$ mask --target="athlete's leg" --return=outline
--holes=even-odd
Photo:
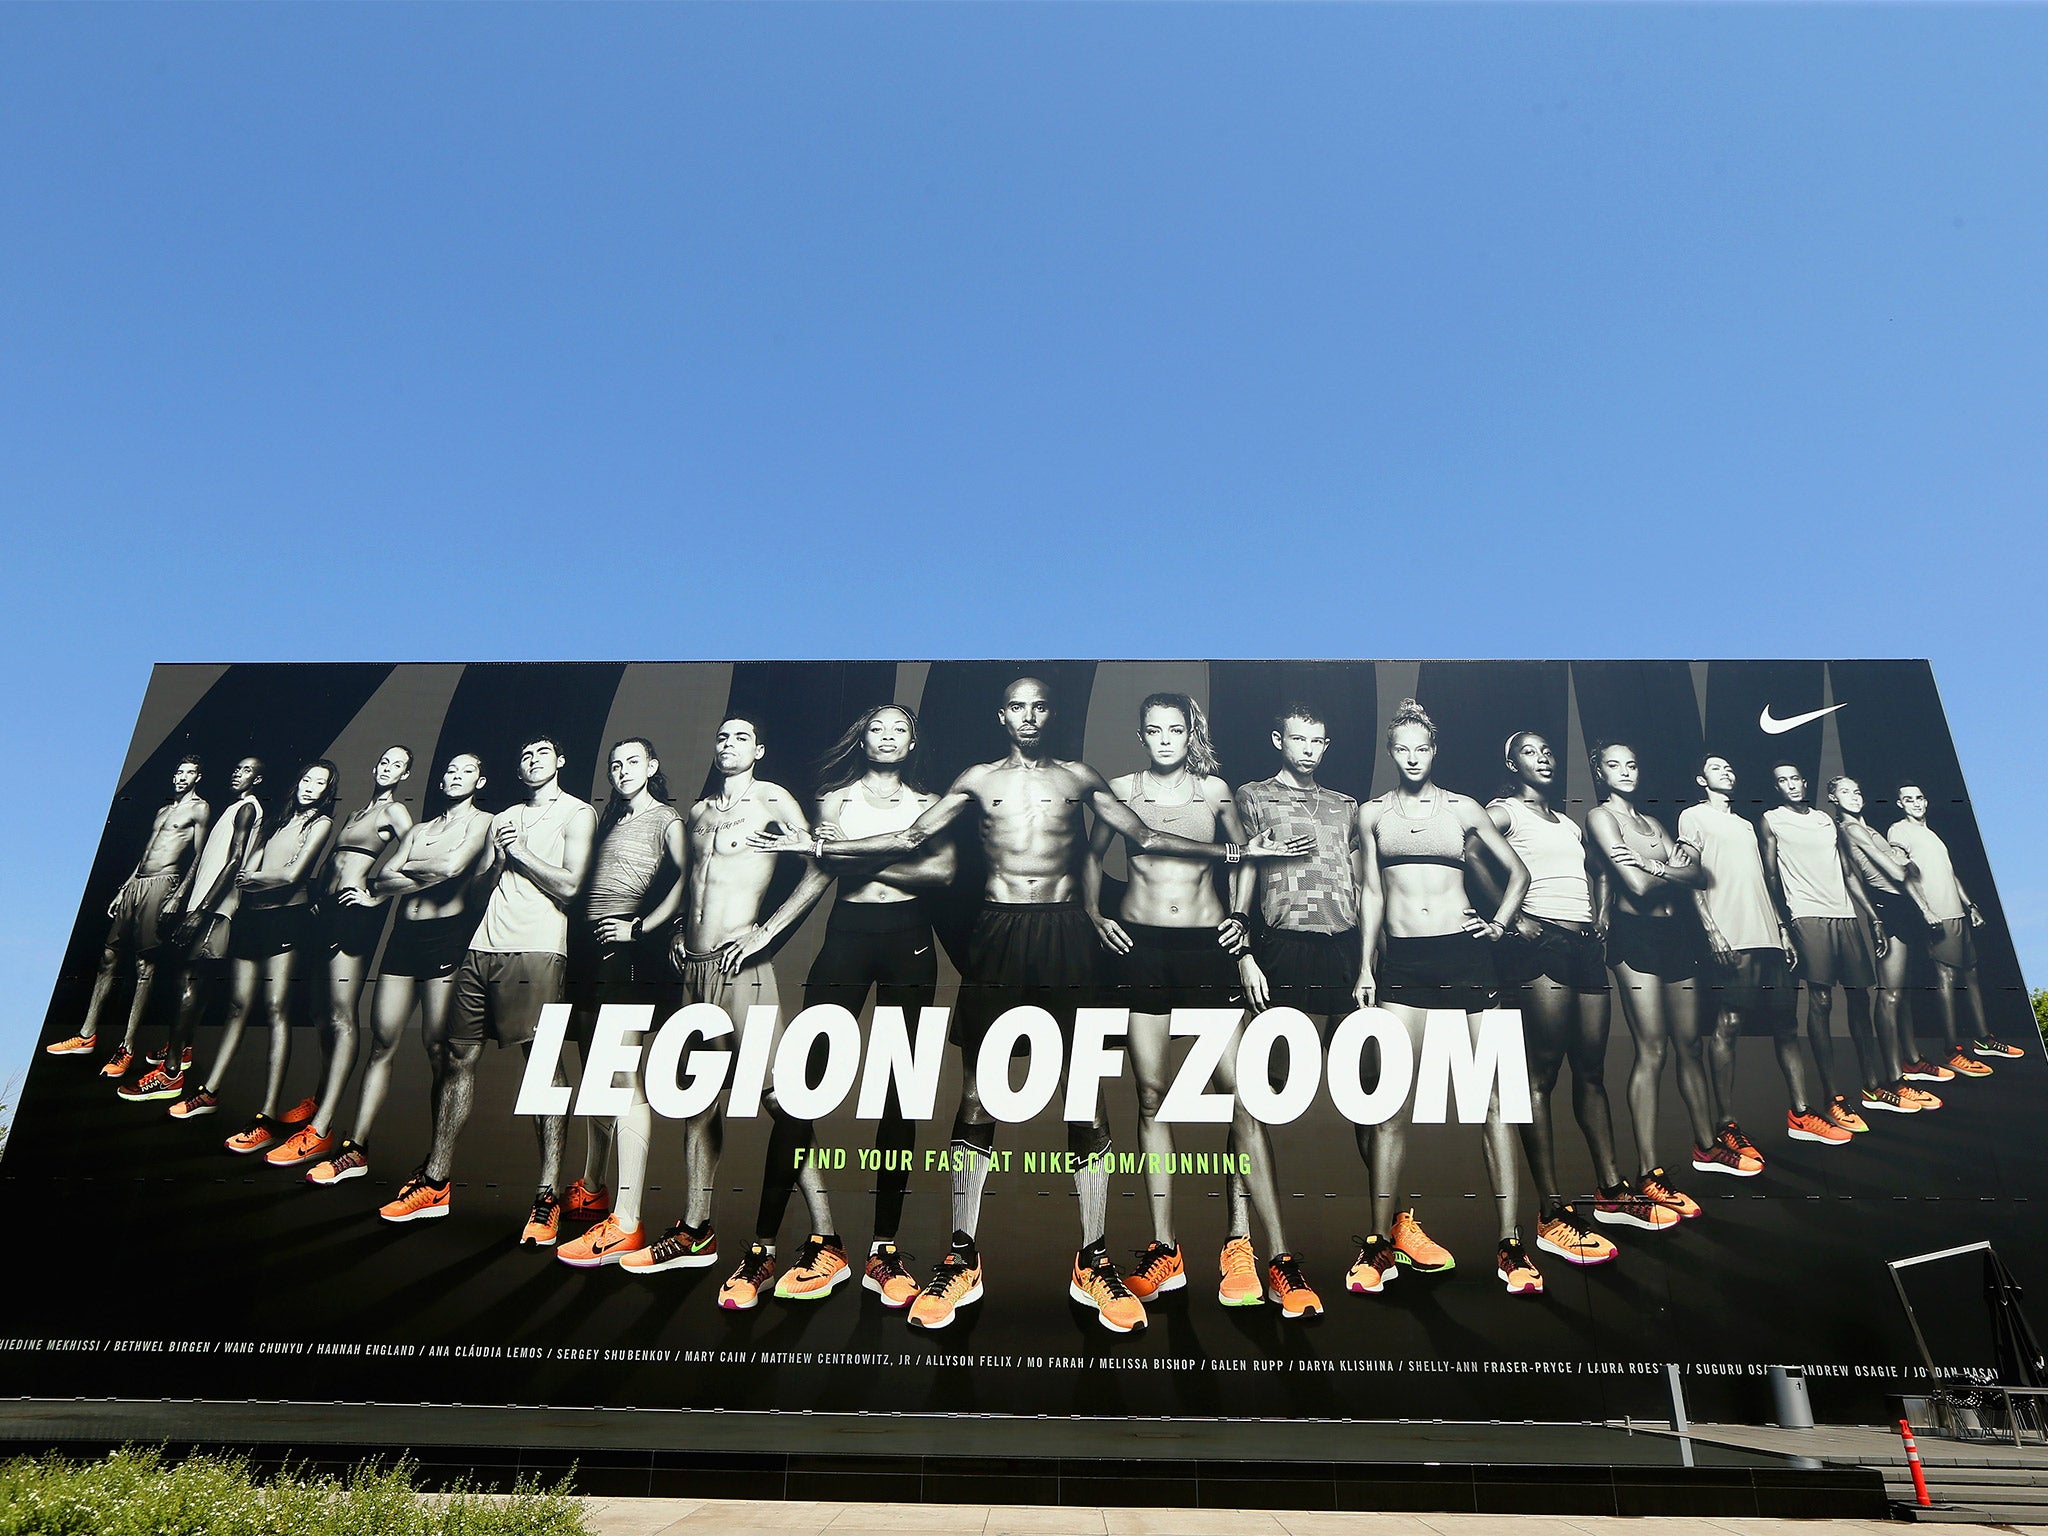
[[[1611,1017],[1609,994],[1604,991],[1575,992],[1572,1027],[1566,1044],[1573,1071],[1573,1113],[1585,1138],[1599,1185],[1608,1190],[1620,1182],[1610,1104],[1604,1074]]]
[[[967,1047],[962,1049],[962,1091],[951,1138],[953,1155],[952,1186],[953,1244],[956,1249],[973,1247],[977,1236],[980,1211],[995,1140],[995,1122],[980,1098],[974,1062]]]
[[[722,1107],[715,1103],[685,1122],[684,1150],[687,1188],[684,1220],[693,1229],[701,1230],[711,1219],[717,1171],[723,1143]]]
[[[1498,1235],[1504,1241],[1516,1239],[1519,1226],[1519,1189],[1513,1129],[1502,1118],[1497,1077],[1490,1091],[1483,1133],[1483,1145],[1492,1189],[1497,1202]],[[1476,1051],[1484,1015],[1480,1012],[1467,1012],[1468,1034]]]
[[[269,1048],[265,1093],[260,1113],[273,1118],[278,1114],[292,1049],[290,991],[295,955],[288,949],[279,954],[268,957],[261,963],[262,975],[261,1003],[269,1032]]]
[[[1278,1196],[1276,1163],[1269,1128],[1249,1111],[1237,1095],[1236,1054],[1245,1026],[1240,1022],[1212,1080],[1216,1090],[1232,1094],[1234,1107],[1228,1150],[1246,1159],[1247,1172],[1229,1176],[1229,1237],[1249,1236],[1252,1210],[1265,1229],[1269,1253],[1292,1252],[1285,1235],[1281,1203]]]
[[[1625,964],[1615,963],[1611,968],[1636,1051],[1626,1088],[1639,1173],[1659,1166],[1656,1150],[1661,1076],[1669,1045],[1662,990],[1658,978],[1638,972]]]
[[[1371,1210],[1374,1235],[1386,1236],[1391,1232],[1408,1139],[1411,1102],[1405,1101],[1395,1113],[1375,1127],[1357,1127],[1360,1152],[1366,1159],[1371,1185]],[[1428,1012],[1404,1004],[1384,1003],[1380,1004],[1401,1023],[1409,1036],[1412,1058],[1418,1060]],[[1494,1157],[1489,1125],[1488,1159],[1490,1168]]]
[[[134,987],[121,1047],[132,1053],[136,1045],[139,1029],[146,1010],[153,984],[155,968],[151,960],[138,955],[134,967]]]
[[[437,1088],[432,1142],[425,1166],[426,1179],[435,1185],[445,1184],[450,1176],[455,1145],[473,1107],[476,1074],[485,1042],[480,1038],[447,1041],[442,1049],[443,1071]]]
[[[1759,964],[1759,984],[1755,992],[1756,1006],[1766,1011],[1772,1035],[1776,1057],[1786,1085],[1790,1107],[1794,1114],[1809,1114],[1813,1108],[1812,1085],[1801,1044],[1800,1020],[1797,1005],[1797,984],[1782,966],[1770,964],[1767,959]]]
[[[612,1209],[619,1222],[628,1230],[642,1224],[647,1171],[650,1155],[653,1114],[646,1094],[644,1071],[636,1070],[632,1076],[630,1107],[616,1120],[617,1184]]]
[[[326,1135],[332,1126],[356,1058],[359,1033],[357,1015],[369,963],[369,956],[351,956],[338,949],[329,962],[330,1009],[326,1037],[329,1042],[328,1057],[312,1126],[320,1135]]]
[[[97,1037],[100,1016],[114,985],[123,952],[109,942],[103,949],[88,1006],[80,1031],[82,1038],[93,1039]]]
[[[1741,1027],[1741,1013],[1723,1002],[1717,985],[1709,990],[1715,1010],[1713,1027],[1704,1047],[1716,1127],[1733,1123],[1736,1049]]]
[[[552,1191],[558,1188],[562,1157],[566,1140],[566,1117],[561,1115],[534,1115],[533,1120],[540,1166],[537,1190]],[[551,1086],[562,1088],[571,1086],[559,1051],[555,1058]],[[521,1045],[522,1056],[530,1060],[534,1043],[530,1039]]]
[[[1547,976],[1537,975],[1520,990],[1520,1004],[1528,1069],[1531,1107],[1531,1122],[1520,1127],[1520,1138],[1529,1163],[1538,1198],[1539,1219],[1547,1220],[1564,1202],[1557,1173],[1551,1100],[1567,1050],[1573,1001],[1571,990]]]
[[[1955,973],[1969,1011],[1969,1029],[1959,1034],[1959,1039],[1977,1040],[1987,1038],[1986,1022],[1976,966],[1972,965]],[[147,984],[138,980],[138,989]]]
[[[1110,1173],[1109,1156],[1112,1140],[1104,1115],[1099,1106],[1095,1117],[1088,1122],[1068,1121],[1069,1153],[1074,1162],[1073,1177],[1078,1198],[1081,1230],[1080,1251],[1101,1250],[1106,1247],[1106,1220]]]
[[[1169,1247],[1174,1245],[1171,1162],[1176,1147],[1171,1126],[1156,1119],[1166,1091],[1169,1072],[1169,1014],[1133,1012],[1129,1017],[1128,1047],[1136,1081],[1140,1147],[1148,1155],[1145,1174],[1154,1240]]]
[[[1873,1025],[1871,988],[1845,985],[1846,1016],[1863,1088],[1882,1086],[1892,1081],[1885,1073],[1885,1061],[1878,1047]]]
[[[874,1146],[882,1161],[877,1177],[873,1239],[878,1242],[892,1241],[898,1236],[915,1148],[916,1126],[904,1113],[893,1080],[874,1133]],[[896,935],[888,959],[889,976],[876,978],[875,1006],[902,1008],[907,1025],[915,1030],[923,1008],[934,1005],[938,973],[936,944],[929,930],[915,929]]]
[[[388,1093],[392,1060],[400,1043],[421,984],[412,977],[379,975],[371,996],[371,1049],[364,1070],[352,1138],[359,1146],[367,1146],[370,1131]],[[331,1103],[338,1103],[339,1094],[322,1104],[321,1115],[328,1115]]]
[[[1936,978],[1936,998],[1939,1022],[1948,1057],[1959,1052],[1959,1036],[1957,1027],[1955,994],[1957,977],[1955,969],[1936,960],[1933,966]]]
[[[1837,1094],[1832,1048],[1832,1013],[1834,990],[1832,985],[1808,981],[1806,985],[1806,1031],[1817,1073],[1822,1104],[1831,1104]]]
[[[1885,1086],[1902,1082],[1905,1063],[1918,1059],[1917,1048],[1910,1038],[1910,1021],[1906,1018],[1904,993],[1910,962],[1909,953],[1903,938],[1888,935],[1886,947],[1879,959],[1879,986],[1877,990],[1875,1013],[1876,1046],[1881,1058],[1884,1075],[1880,1080]]]
[[[230,991],[223,1022],[223,1029],[214,1062],[203,1085],[208,1094],[217,1094],[235,1055],[244,1031],[249,1014],[255,1003],[260,979],[260,965],[256,960],[237,958],[230,962]]]
[[[1701,1030],[1701,998],[1695,980],[1688,978],[1665,982],[1661,989],[1661,999],[1670,1042],[1674,1048],[1678,1088],[1698,1148],[1708,1147],[1714,1135],[1714,1095],[1707,1068]]]

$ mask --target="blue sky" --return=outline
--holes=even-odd
[[[15,813],[0,871],[0,1078],[26,1060],[151,662],[178,659],[1061,655],[1930,655],[2027,965],[2048,980],[2048,829],[2035,804],[2048,353],[2048,9],[2037,7],[788,7],[5,7],[0,17],[0,478],[6,500],[4,797]]]

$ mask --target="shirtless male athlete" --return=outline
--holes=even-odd
[[[136,1035],[152,988],[163,919],[208,827],[212,807],[196,792],[203,768],[199,758],[188,754],[176,764],[172,780],[173,798],[156,812],[144,851],[106,910],[111,922],[83,1024],[77,1034],[46,1047],[48,1055],[88,1054],[95,1048],[100,1020],[124,958],[133,959],[134,987],[123,1039],[100,1070],[104,1077],[122,1079],[133,1064]]]
[[[1053,1013],[1071,1038],[1073,1009],[1100,996],[1099,940],[1082,903],[1082,861],[1090,856],[1084,810],[1092,810],[1139,852],[1234,862],[1246,857],[1299,856],[1309,840],[1288,845],[1269,835],[1248,846],[1200,841],[1147,827],[1087,764],[1049,757],[1045,735],[1055,711],[1048,687],[1026,676],[1008,685],[998,717],[1011,745],[1004,758],[968,768],[936,803],[904,831],[835,841],[819,837],[813,856],[837,859],[911,854],[974,807],[988,867],[984,904],[969,939],[966,971],[949,1035],[963,1055],[962,1102],[953,1128],[955,1229],[950,1250],[909,1310],[910,1325],[931,1330],[949,1325],[958,1307],[982,1298],[982,1269],[975,1233],[995,1135],[995,1122],[979,1096],[976,1067],[981,1040],[998,1017],[1016,1006],[1039,1006]],[[1092,1122],[1069,1122],[1069,1152],[1080,1202],[1082,1241],[1074,1262],[1069,1293],[1113,1333],[1145,1328],[1146,1312],[1109,1257],[1105,1238],[1110,1137],[1099,1101]]]

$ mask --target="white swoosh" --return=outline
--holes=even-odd
[[[1823,717],[1846,706],[1847,701],[1797,715],[1787,719],[1774,718],[1767,704],[1759,716],[1759,728],[1767,734],[1782,734]]]

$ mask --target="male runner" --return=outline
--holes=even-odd
[[[165,953],[182,969],[180,1002],[159,1064],[133,1084],[117,1090],[129,1101],[178,1100],[169,1112],[180,1119],[212,1112],[214,1100],[203,1091],[190,1101],[182,1098],[194,1037],[214,983],[225,967],[230,924],[241,898],[236,878],[260,836],[264,811],[253,790],[262,782],[263,766],[259,759],[245,756],[232,770],[229,783],[235,798],[209,829],[199,852],[167,906],[165,919],[174,921]],[[251,998],[241,997],[230,1006],[245,1009]]]
[[[1762,815],[1762,853],[1767,879],[1792,932],[1807,993],[1807,1035],[1819,1075],[1825,1115],[1841,1128],[1855,1133],[1869,1129],[1847,1094],[1834,1091],[1831,1030],[1833,989],[1839,982],[1847,996],[1850,1033],[1862,1076],[1857,1101],[1866,1101],[1890,1077],[1880,1061],[1872,1019],[1871,989],[1876,985],[1875,955],[1885,947],[1885,933],[1834,819],[1807,803],[1808,786],[1798,765],[1785,759],[1770,769],[1781,803]]]
[[[581,888],[590,860],[596,820],[589,804],[563,791],[558,777],[566,761],[553,738],[540,734],[521,746],[519,774],[529,799],[493,818],[489,841],[498,878],[456,976],[442,1078],[436,1092],[434,1138],[425,1164],[378,1213],[387,1221],[408,1221],[447,1205],[454,1145],[473,1107],[476,1072],[486,1038],[530,1052],[543,1006],[562,1000],[566,968],[568,907]],[[563,1116],[534,1116],[541,1169],[535,1200],[519,1239],[521,1246],[552,1247],[559,1232],[560,1206],[555,1192],[565,1135]],[[554,1085],[567,1086],[558,1058]]]
[[[1248,847],[1199,841],[1146,827],[1087,764],[1050,757],[1045,736],[1055,710],[1046,684],[1024,676],[1007,687],[998,718],[1011,744],[1004,758],[967,768],[939,801],[902,832],[814,844],[814,857],[853,858],[911,853],[974,806],[988,866],[984,904],[970,935],[965,976],[949,1034],[963,1056],[962,1102],[953,1128],[955,1229],[950,1250],[910,1309],[909,1324],[926,1330],[950,1325],[957,1308],[982,1296],[982,1264],[975,1235],[996,1125],[979,1097],[976,1066],[980,1044],[996,1018],[1018,1005],[1045,1007],[1071,1032],[1074,1007],[1092,999],[1099,989],[1098,938],[1081,901],[1081,861],[1089,856],[1084,809],[1091,809],[1142,853],[1227,860],[1305,852],[1306,840],[1291,851],[1270,833]],[[1099,1101],[1092,1122],[1069,1122],[1069,1152],[1080,1202],[1082,1243],[1075,1257],[1069,1295],[1095,1311],[1102,1326],[1116,1333],[1145,1328],[1146,1312],[1109,1257],[1105,1238],[1110,1138]]]
[[[1945,1042],[1951,1051],[1948,1067],[1962,1076],[1983,1076],[1990,1070],[1963,1053],[1956,1015],[1956,993],[1959,982],[1976,1027],[1970,1036],[1971,1049],[1978,1057],[2015,1058],[2025,1054],[2020,1048],[2003,1042],[1988,1030],[1976,972],[1977,961],[1972,930],[1983,925],[1983,915],[1961,885],[1945,842],[1927,823],[1929,800],[1920,784],[1909,782],[1900,785],[1895,799],[1903,818],[1889,827],[1886,839],[1909,859],[1908,888],[1929,919],[1928,953],[1936,968],[1938,1002]]]
[[[788,791],[755,775],[767,749],[758,721],[735,715],[719,724],[712,757],[720,779],[720,793],[698,800],[687,815],[681,920],[674,926],[671,954],[685,1003],[710,1003],[723,1009],[740,1030],[753,1006],[780,1007],[774,966],[733,944],[759,924],[777,858],[750,840],[786,826],[807,836],[810,824]],[[623,1255],[620,1267],[637,1275],[709,1265],[717,1257],[712,1205],[723,1134],[722,1108],[717,1100],[685,1123],[686,1212],[653,1246]],[[754,1242],[717,1293],[717,1304],[728,1310],[752,1310],[775,1276],[774,1233]],[[796,1283],[822,1297],[851,1273],[837,1234],[826,1232],[805,1245],[784,1284]],[[620,1191],[643,1185],[648,1151],[645,1140],[622,1136],[618,1149]],[[645,1085],[635,1076],[634,1114],[640,1111]]]
[[[52,1055],[88,1054],[96,1045],[99,1023],[124,958],[133,960],[134,987],[123,1039],[100,1070],[103,1077],[122,1079],[133,1064],[135,1039],[152,989],[162,921],[208,825],[212,807],[196,792],[203,770],[199,757],[186,755],[174,767],[171,800],[156,812],[144,851],[106,910],[111,922],[83,1024],[77,1034],[45,1048]]]
[[[1745,1018],[1765,1018],[1773,1035],[1778,1061],[1789,1091],[1788,1133],[1792,1138],[1829,1145],[1846,1145],[1852,1133],[1812,1109],[1798,1035],[1798,1018],[1789,993],[1788,972],[1798,955],[1773,903],[1754,827],[1731,809],[1736,773],[1726,757],[1710,752],[1701,759],[1695,777],[1706,798],[1681,812],[1676,833],[1681,844],[1691,847],[1709,882],[1693,892],[1714,966],[1707,983],[1716,991],[1717,1020],[1707,1046],[1710,1084],[1719,1110],[1717,1141],[1738,1154],[1743,1170],[1763,1167],[1764,1159],[1733,1118],[1736,1043]]]

